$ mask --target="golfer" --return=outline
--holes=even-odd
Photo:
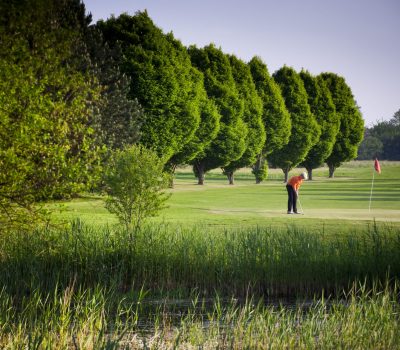
[[[286,187],[288,194],[288,209],[287,214],[301,214],[297,212],[297,198],[299,194],[299,189],[303,181],[303,180],[307,180],[307,173],[303,172],[301,175],[291,177],[287,183]]]

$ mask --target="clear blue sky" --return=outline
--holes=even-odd
[[[213,42],[225,52],[234,54],[246,61],[256,55],[261,57],[267,65],[271,74],[285,64],[299,71],[303,68],[314,74],[328,71],[336,73],[344,77],[351,88],[368,126],[378,121],[390,119],[400,107],[400,0],[214,0],[88,0],[84,0],[87,11],[92,13],[93,22],[126,12],[132,15],[137,11],[146,9],[156,25],[166,32],[171,32],[186,45],[194,44],[201,47]]]

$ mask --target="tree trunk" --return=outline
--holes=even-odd
[[[310,180],[311,182],[312,178],[312,173],[313,169],[311,168],[306,168],[308,175],[308,180]]]
[[[196,177],[197,177],[198,181],[198,185],[204,185],[205,177],[204,165],[202,163],[198,162],[193,165],[193,169]]]
[[[263,181],[262,176],[259,175],[262,165],[262,161],[263,161],[261,153],[258,157],[257,161],[253,166],[253,172],[255,175],[256,184],[259,184]]]
[[[170,188],[174,188],[174,181],[175,173],[177,165],[176,164],[172,164],[169,170],[171,176],[169,180],[169,186]]]
[[[285,183],[289,180],[288,179],[289,168],[286,168],[281,170],[284,172],[284,181]]]
[[[232,171],[228,172],[227,171],[226,175],[228,179],[229,183],[229,185],[234,185],[234,172]]]
[[[328,164],[329,170],[329,178],[334,178],[335,167],[331,164]]]
[[[203,172],[199,173],[198,178],[198,185],[204,185],[205,178],[205,174],[206,173]]]

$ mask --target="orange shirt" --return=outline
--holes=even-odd
[[[288,184],[292,186],[297,192],[298,190],[304,179],[303,180],[302,176],[292,176],[287,183]]]

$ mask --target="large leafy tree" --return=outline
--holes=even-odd
[[[303,161],[311,148],[318,142],[320,135],[320,128],[315,119],[315,117],[311,112],[308,102],[308,97],[302,81],[298,73],[292,68],[285,66],[275,72],[273,76],[280,88],[285,101],[285,104],[291,116],[291,135],[288,144],[272,154],[271,153],[270,159],[273,164],[283,170],[285,177],[285,181],[287,181],[289,171]]]
[[[314,77],[308,72],[304,70],[300,72],[300,76],[303,81],[308,97],[308,102],[313,113],[321,129],[321,135],[318,142],[311,148],[302,164],[307,170],[309,180],[312,180],[312,170],[320,166],[328,157],[331,153],[336,140],[336,136],[339,130],[339,119],[334,106],[330,92],[324,80],[320,77]]]
[[[205,153],[208,148],[219,132],[221,116],[214,101],[208,98],[204,89],[203,95],[200,99],[199,104],[201,121],[200,119],[200,124],[193,137],[188,143],[186,143],[180,151],[172,156],[168,163],[168,166],[173,172],[177,165],[184,164],[191,164],[195,158],[201,158],[205,157]]]
[[[147,147],[152,148],[162,157],[167,160],[182,149],[184,145],[190,141],[199,125],[200,119],[199,101],[200,97],[201,83],[199,72],[192,67],[189,56],[181,43],[174,39],[172,34],[165,35],[160,29],[156,27],[146,12],[139,12],[134,16],[123,14],[117,18],[112,17],[106,21],[97,22],[97,27],[101,30],[106,41],[112,47],[118,44],[121,48],[124,56],[121,70],[131,78],[130,93],[130,98],[137,98],[144,109],[146,117],[142,127],[141,143]]]
[[[7,227],[32,223],[35,217],[34,201],[56,195],[63,195],[80,190],[88,185],[97,174],[99,157],[95,134],[90,126],[94,115],[92,105],[98,100],[100,89],[93,76],[78,69],[74,57],[76,44],[80,34],[65,25],[66,18],[54,16],[58,4],[49,3],[42,1],[11,2],[6,11],[2,7],[1,12],[0,40],[2,49],[0,54],[0,219],[2,227]]]
[[[233,76],[240,97],[243,101],[244,109],[243,120],[246,124],[248,131],[246,139],[246,149],[242,156],[238,159],[231,162],[227,165],[223,167],[224,174],[226,174],[230,184],[234,184],[234,172],[238,169],[243,167],[252,166],[256,161],[257,157],[260,157],[265,141],[266,135],[262,117],[262,100],[258,95],[254,84],[250,70],[246,63],[245,63],[232,54],[229,58]]]
[[[340,121],[340,127],[331,155],[326,159],[329,169],[329,177],[334,177],[334,170],[344,162],[356,158],[358,147],[363,138],[364,130],[364,122],[351,90],[345,81],[345,79],[333,73],[323,73],[319,76],[325,81],[330,92]]]
[[[271,77],[265,64],[259,57],[255,57],[248,63],[257,92],[261,99],[263,104],[263,111],[262,118],[266,132],[266,139],[262,153],[253,166],[253,171],[256,176],[256,183],[263,181],[263,166],[266,166],[265,158],[281,148],[288,143],[291,131],[291,124],[290,115],[287,109],[279,87]]]
[[[233,76],[228,57],[219,49],[212,44],[201,49],[191,46],[189,52],[193,65],[201,71],[204,75],[204,85],[208,96],[216,105],[221,115],[219,132],[216,137],[205,150],[192,161],[194,171],[199,184],[204,184],[205,172],[218,167],[223,167],[240,158],[243,154],[246,148],[246,144],[247,128],[242,119],[243,113],[243,103],[239,96]]]

